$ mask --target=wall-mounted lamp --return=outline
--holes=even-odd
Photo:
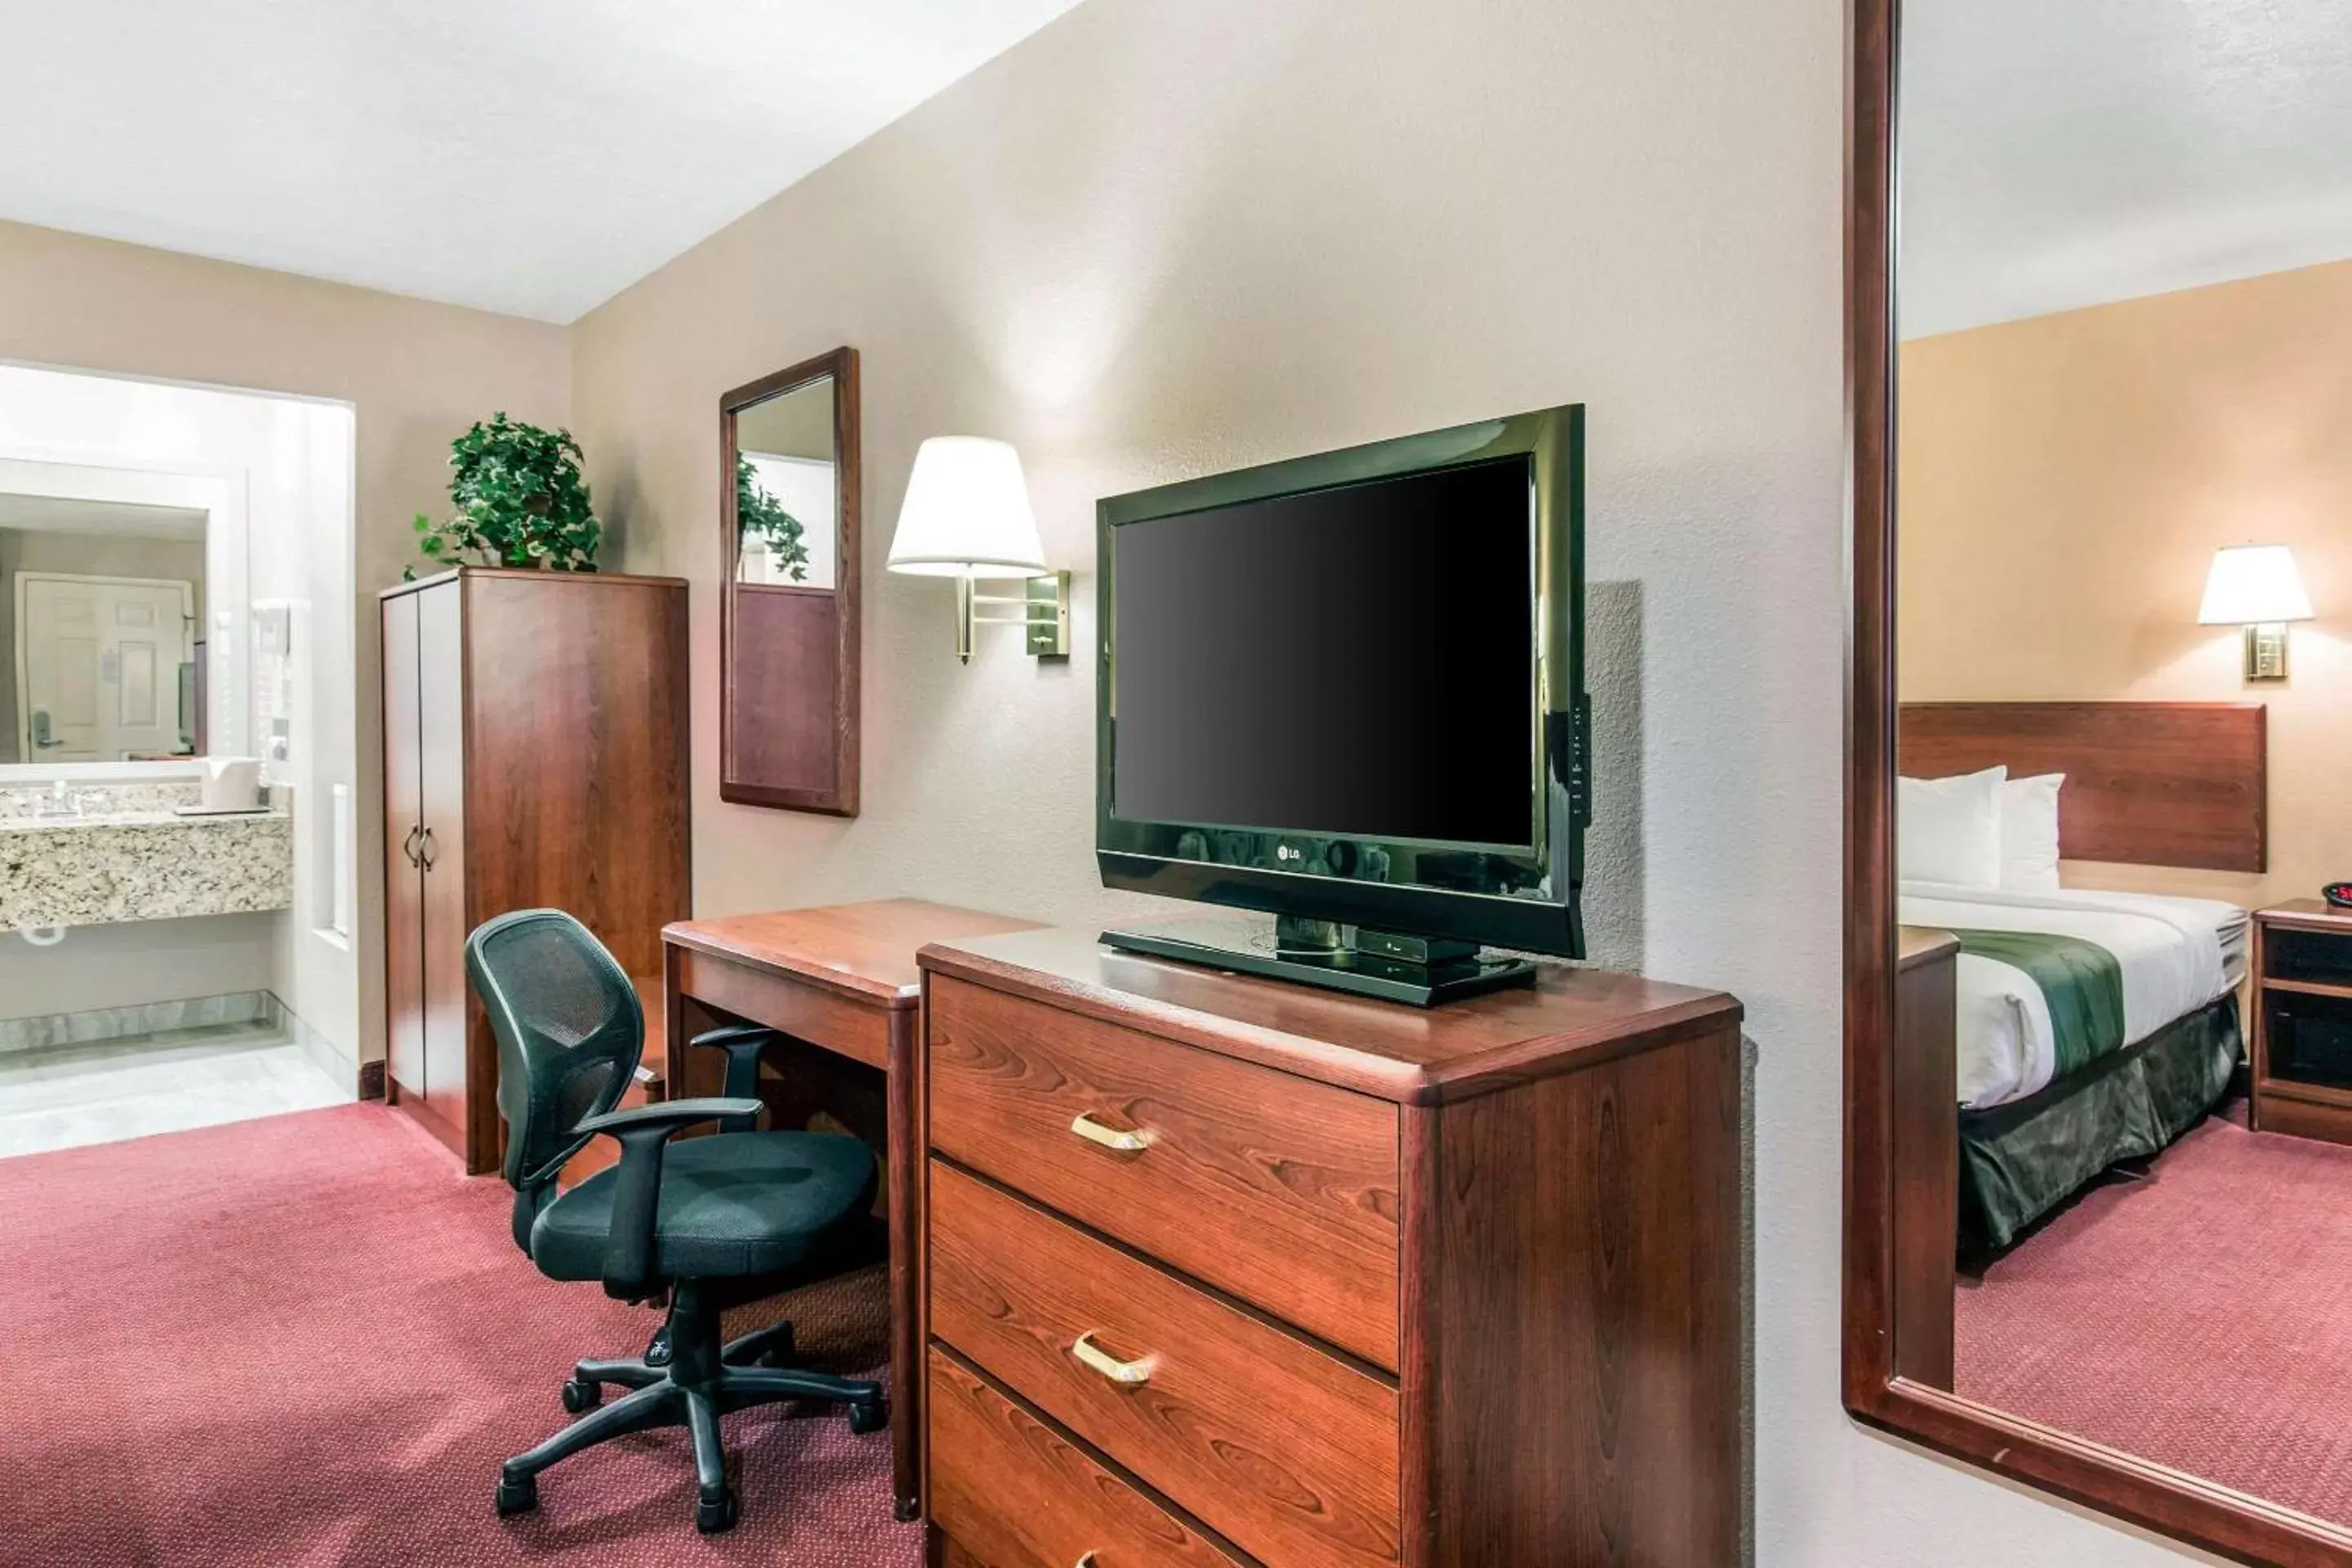
[[[2210,568],[2199,616],[2199,624],[2244,626],[2245,677],[2248,680],[2278,680],[2287,677],[2287,622],[2314,618],[2314,611],[2290,549],[2283,544],[2229,546],[2217,551]]]
[[[1061,658],[1069,655],[1069,573],[1047,568],[1019,456],[1009,443],[983,437],[936,437],[922,441],[909,479],[887,563],[888,570],[908,574],[954,577],[957,583],[956,650],[960,661],[970,662],[975,624],[1024,626],[1028,654]],[[977,580],[1026,579],[1024,595],[985,595],[975,592]],[[1019,615],[978,613],[977,606],[1018,606]]]

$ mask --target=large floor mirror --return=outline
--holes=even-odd
[[[2352,32],[2339,0],[1857,0],[1848,220],[1853,581],[1849,745],[1847,1404],[1860,1418],[2248,1563],[2341,1562],[2352,1546],[2352,913],[2326,894],[2352,864]]]

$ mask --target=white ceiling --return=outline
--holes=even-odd
[[[2352,0],[1905,0],[1902,90],[1900,306],[1904,336],[1919,336],[2352,257]]]
[[[205,539],[209,514],[204,510],[118,501],[85,500],[0,492],[0,530],[72,532],[109,536],[200,542]]]
[[[567,322],[809,173],[1062,13],[1076,0],[0,0],[0,216]]]

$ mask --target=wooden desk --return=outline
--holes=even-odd
[[[744,1019],[885,1072],[892,1311],[890,1385],[895,1489],[898,1518],[909,1521],[919,1513],[920,1352],[915,1249],[920,1234],[920,1152],[915,1115],[920,978],[914,954],[924,945],[1031,929],[1030,922],[944,905],[895,900],[675,922],[664,928],[667,1092],[673,1099],[718,1094],[724,1081],[725,1053],[690,1050],[689,1003],[723,1019]]]

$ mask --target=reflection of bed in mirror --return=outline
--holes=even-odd
[[[1898,1192],[1918,1194],[1896,1228],[1920,1241],[1905,1255],[1926,1277],[1902,1282],[1904,1300],[1949,1302],[1953,1251],[2002,1248],[2115,1165],[2157,1156],[2222,1100],[2242,1055],[2237,988],[2246,967],[2247,912],[2233,903],[2098,889],[2095,862],[2259,873],[2265,868],[2265,710],[2254,703],[1904,703],[1899,718],[1899,773],[1906,781],[1937,781],[1940,796],[1903,785],[1919,832],[1905,831],[1899,917],[1906,929],[1954,933],[1951,1027],[1904,1029],[1906,1049],[1950,1054],[1950,1061],[1906,1063],[1906,1079],[1949,1087],[1944,1094],[1904,1098],[1893,1138]],[[1991,846],[1964,838],[1986,803],[2007,815]],[[1957,1110],[1958,1132],[1931,1124],[1937,1104]],[[1927,819],[1936,811],[1950,816],[1949,832]],[[1938,1247],[1924,1241],[1937,1231],[1954,1240]],[[2059,855],[2074,866],[2059,886]]]

